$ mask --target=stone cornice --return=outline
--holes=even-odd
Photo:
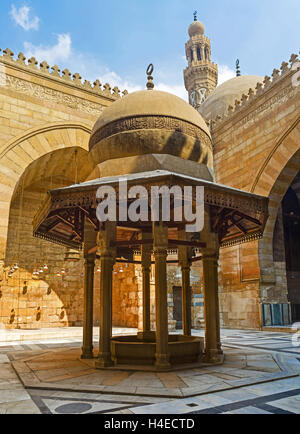
[[[189,47],[195,44],[200,43],[206,44],[210,46],[211,44],[211,39],[208,37],[204,35],[197,35],[190,37],[190,38],[186,43],[186,47]]]
[[[46,61],[41,62],[38,69],[38,63],[34,57],[28,60],[28,63],[24,63],[26,59],[22,52],[19,54],[17,60],[14,59],[14,54],[11,50],[7,49],[3,51],[3,56],[0,56],[0,65],[2,64],[15,70],[28,73],[30,76],[34,76],[49,81],[49,88],[51,88],[51,83],[59,84],[74,91],[74,88],[81,91],[87,95],[101,96],[105,100],[112,102],[120,98],[120,90],[115,86],[112,90],[110,85],[107,82],[103,87],[99,80],[97,80],[92,84],[86,79],[83,84],[81,76],[77,73],[72,75],[67,68],[60,74],[61,71],[57,65],[51,68],[52,72],[50,72],[50,68]],[[126,95],[128,91],[124,90],[122,94]]]
[[[228,248],[237,245],[239,245],[252,242],[263,238],[263,232],[256,232],[258,233],[248,235],[243,237],[242,239],[234,240],[230,241],[226,241],[220,244],[220,248],[225,249],[223,248]]]
[[[94,116],[100,116],[103,110],[104,106],[93,102],[83,98],[65,93],[64,92],[41,85],[32,83],[29,81],[17,78],[6,74],[5,84],[5,88],[13,90],[20,93],[40,99],[44,101],[54,102],[56,104],[62,104],[70,108],[81,111]]]
[[[212,62],[202,61],[200,61],[196,60],[198,61],[193,61],[184,71],[185,74],[193,75],[194,73],[196,76],[200,69],[201,70],[205,71],[209,70],[213,72],[214,74],[218,74],[218,65]]]
[[[270,77],[266,76],[264,80],[264,84],[258,83],[255,89],[249,89],[249,93],[246,95],[244,94],[241,99],[235,102],[235,107],[229,106],[227,115],[222,118],[219,116],[216,120],[212,120],[211,125],[213,133],[220,131],[220,129],[233,124],[237,127],[250,122],[256,122],[259,116],[275,106],[289,99],[293,93],[299,92],[300,86],[296,87],[292,85],[292,77],[298,71],[295,67],[299,63],[298,56],[292,53],[290,60],[290,65],[284,61],[281,66],[281,72],[275,68],[272,75],[273,81]],[[276,89],[287,80],[291,82],[277,93],[276,94]],[[261,102],[269,97],[268,101]],[[275,96],[271,93],[275,90]]]

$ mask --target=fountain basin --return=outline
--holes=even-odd
[[[111,343],[111,349],[112,359],[115,365],[148,366],[154,367],[156,359],[155,356],[156,350],[155,333],[154,335],[154,339],[141,340],[141,338],[137,336],[121,336],[112,338]],[[199,363],[202,361],[204,350],[204,340],[203,338],[178,335],[169,335],[169,341],[168,348],[171,366]]]

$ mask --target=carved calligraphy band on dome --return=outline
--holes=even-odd
[[[149,116],[137,116],[120,119],[112,122],[104,126],[100,129],[91,137],[90,144],[90,148],[91,148],[102,140],[119,133],[137,130],[153,130],[157,129],[159,130],[164,129],[170,131],[179,132],[195,138],[199,140],[201,144],[205,144],[210,148],[212,148],[211,140],[202,129],[189,122],[168,116],[147,115]]]

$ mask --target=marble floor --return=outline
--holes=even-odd
[[[150,414],[300,414],[300,347],[293,346],[292,335],[287,333],[229,330],[222,330],[222,339],[224,347],[225,361],[223,366],[207,367],[162,374],[138,372],[110,371],[95,371],[89,362],[83,363],[79,359],[81,341],[79,337],[60,337],[58,332],[52,340],[38,339],[9,342],[0,342],[0,414],[30,413],[41,414]],[[194,335],[202,335],[202,332],[194,331]]]

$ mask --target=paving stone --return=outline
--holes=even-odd
[[[285,410],[296,413],[296,414],[300,414],[300,394],[297,400],[296,397],[287,398],[280,400],[276,401],[272,401],[272,406],[278,407],[279,408],[283,410]]]
[[[28,399],[21,402],[18,400],[18,401],[1,404],[0,405],[0,414],[39,414],[41,413],[37,406],[29,399]]]
[[[234,410],[227,412],[222,413],[225,414],[242,414],[246,415],[257,414],[273,414],[269,412],[258,408],[252,407],[245,407],[245,408]]]
[[[30,398],[28,394],[25,390],[13,389],[15,390],[2,390],[0,394],[0,403],[2,404],[10,402],[25,401],[30,399]]]
[[[291,372],[300,372],[300,362],[290,354],[277,353],[276,357],[284,372],[270,372],[277,366],[273,354],[246,347],[230,349],[225,347],[226,361],[223,365],[159,374],[152,372],[135,372],[98,370],[79,360],[80,348],[71,348],[67,345],[61,344],[40,352],[21,348],[18,352],[3,354],[12,354],[19,360],[13,364],[18,369],[23,380],[33,385],[50,390],[31,390],[29,394],[24,390],[11,366],[7,356],[6,362],[1,364],[0,377],[0,390],[13,392],[6,396],[9,401],[0,403],[0,413],[6,413],[11,402],[19,402],[20,407],[25,402],[33,402],[30,398],[50,401],[59,407],[70,404],[69,408],[65,407],[65,411],[80,412],[79,402],[93,406],[85,412],[102,411],[112,414],[144,413],[148,409],[148,414],[169,414],[167,408],[171,405],[173,414],[186,414],[199,411],[210,412],[218,411],[218,407],[225,406],[224,413],[245,414],[283,412],[298,412],[299,395],[279,400],[282,407],[277,407],[273,401],[263,403],[260,408],[248,403],[249,400],[258,399],[287,391],[289,393],[300,387],[300,377],[281,379]],[[272,381],[264,384],[249,385],[255,381]],[[256,344],[264,334],[255,334]],[[24,405],[24,413],[30,412],[30,406]],[[103,406],[94,411],[96,403]],[[33,403],[32,409],[36,411],[37,405]],[[38,373],[42,382],[33,374]],[[55,411],[51,403],[51,412]],[[239,407],[229,408],[233,404]],[[230,331],[227,336],[230,341]],[[248,366],[244,368],[246,361]],[[152,396],[142,396],[147,394]]]

